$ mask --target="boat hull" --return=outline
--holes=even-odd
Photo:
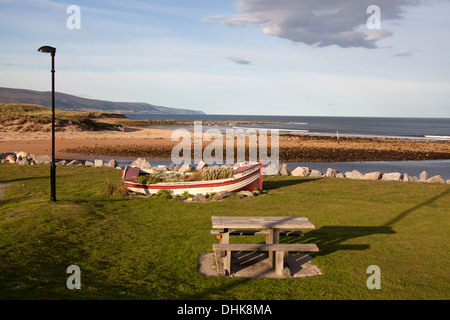
[[[161,190],[171,190],[173,195],[178,195],[188,191],[191,195],[201,194],[216,193],[224,191],[234,192],[245,191],[252,191],[256,189],[262,190],[262,162],[249,165],[242,165],[235,169],[234,173],[232,178],[218,180],[164,183],[158,183],[149,185],[136,183],[136,182],[126,178],[128,167],[124,170],[123,176],[124,178],[123,183],[124,187],[133,192],[144,194],[154,194]],[[130,176],[136,177],[136,174]]]

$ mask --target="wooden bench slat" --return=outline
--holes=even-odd
[[[301,229],[310,228],[314,229],[316,227],[305,217],[300,217],[296,216],[290,217],[246,217],[224,216],[211,216],[212,228],[271,228],[290,229],[288,228]]]
[[[231,235],[269,235],[269,230],[233,230],[229,231],[230,236]],[[293,230],[291,231],[286,231],[280,232],[280,236],[304,236],[303,232],[299,230]],[[212,230],[209,232],[213,235],[219,235],[222,233],[218,230]]]
[[[216,251],[277,251],[281,251],[285,252],[292,251],[292,252],[297,251],[318,252],[319,250],[316,244],[213,244],[213,250]]]

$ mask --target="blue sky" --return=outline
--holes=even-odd
[[[79,1],[55,1],[51,0],[19,1],[0,0],[0,86],[45,91],[50,90],[50,56],[36,51],[41,45],[56,46],[56,91],[90,98],[114,101],[144,102],[170,107],[196,109],[211,114],[244,114],[267,115],[418,117],[450,117],[450,1],[444,0],[227,0]],[[369,29],[366,22],[373,15],[365,10],[372,4],[380,8],[381,29]],[[72,4],[80,8],[80,29],[69,29],[66,22],[73,14],[66,9]]]

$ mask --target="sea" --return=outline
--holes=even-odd
[[[202,125],[203,130],[214,128],[222,130],[227,129],[277,129],[281,133],[307,135],[350,137],[372,137],[412,139],[425,140],[450,140],[450,118],[410,118],[388,117],[338,117],[316,116],[287,116],[265,115],[217,115],[213,114],[195,115],[131,114],[125,114],[131,119],[166,120],[211,121],[245,121],[251,124],[239,125]],[[450,179],[450,160],[435,160],[427,161],[372,161],[350,162],[287,162],[293,170],[296,166],[306,166],[324,172],[329,168],[333,168],[342,172],[357,170],[364,174],[372,171],[408,173],[413,176],[417,176],[423,171],[427,171],[429,176],[440,175],[445,179]],[[183,128],[192,129],[192,126],[173,126],[173,128]],[[165,160],[154,164],[167,164]],[[274,122],[269,124],[263,124],[257,122]]]

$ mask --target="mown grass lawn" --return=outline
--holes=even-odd
[[[57,167],[57,203],[50,203],[49,167],[0,164],[0,183],[8,185],[0,202],[0,299],[7,299],[254,299],[290,300],[303,299],[448,299],[450,290],[449,241],[450,186],[437,184],[300,178],[294,177],[265,177],[264,188],[268,193],[252,198],[227,198],[221,201],[202,203],[184,203],[178,200],[120,198],[101,195],[107,183],[120,184],[121,171],[86,167]],[[314,254],[312,262],[320,268],[324,275],[308,278],[282,279],[254,279],[207,277],[197,273],[199,253],[212,252],[211,245],[218,241],[209,234],[212,215],[281,215],[307,216],[317,229],[305,231],[305,236],[291,241],[316,243],[321,251]],[[66,287],[67,269],[72,264],[81,268],[81,290],[70,290]],[[381,271],[381,289],[369,290],[365,284],[369,275],[365,272],[370,265],[378,265]]]

